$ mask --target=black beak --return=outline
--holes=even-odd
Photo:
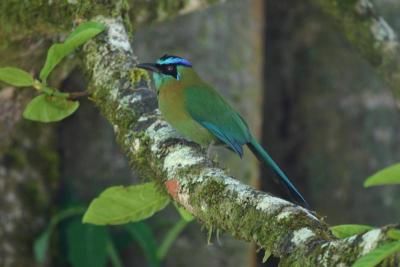
[[[151,63],[142,63],[135,66],[138,68],[140,68],[155,72],[160,72],[159,68],[158,68],[157,64]]]

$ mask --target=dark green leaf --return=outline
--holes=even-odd
[[[374,228],[372,226],[364,225],[351,224],[347,224],[345,225],[339,225],[331,227],[330,229],[334,235],[338,238],[344,238],[349,237],[354,235],[363,233],[372,229]]]
[[[187,211],[183,208],[179,206],[174,202],[174,205],[180,215],[182,219],[188,222],[192,221],[194,218],[192,214]]]
[[[50,96],[43,94],[32,99],[24,110],[23,117],[30,120],[44,122],[52,122],[59,121],[71,115],[77,110],[79,106],[79,102],[67,100],[65,97],[55,96]]]
[[[104,227],[82,224],[80,219],[75,219],[67,225],[67,227],[68,260],[73,267],[101,267],[106,266],[108,257],[107,254],[107,246],[111,239],[106,228]]]
[[[373,267],[377,265],[383,260],[389,256],[395,253],[400,251],[400,244],[399,240],[394,242],[388,243],[380,246],[358,259],[352,266],[353,267]]]
[[[84,210],[82,207],[72,207],[61,211],[60,212],[55,214],[51,219],[49,224],[46,230],[40,234],[40,235],[34,242],[34,250],[35,258],[39,263],[43,263],[45,261],[46,255],[48,248],[51,234],[58,223],[59,223],[63,220],[71,217],[83,214]]]
[[[51,229],[48,228],[46,231],[42,232],[40,236],[34,241],[34,252],[35,258],[37,262],[42,263],[45,261],[46,255],[48,248],[49,240],[51,232]]]
[[[53,227],[57,224],[66,219],[70,218],[74,216],[82,215],[83,214],[85,210],[84,207],[80,206],[73,206],[62,210],[54,215],[53,216],[51,219],[49,227]]]
[[[99,197],[93,200],[85,214],[83,220],[86,223],[90,223],[99,225],[114,224],[121,224],[138,221],[151,217],[154,213],[163,209],[169,202],[169,198],[165,195],[160,193],[157,189],[154,183],[147,183],[138,185],[126,187],[120,186],[111,187],[102,192]]]
[[[400,163],[398,163],[390,166],[379,171],[365,180],[364,185],[364,187],[367,187],[379,185],[400,184]]]
[[[46,81],[47,77],[59,62],[66,56],[73,52],[75,49],[103,31],[104,31],[105,27],[104,25],[99,23],[93,22],[82,23],[74,32],[73,31],[63,44],[53,44],[50,48],[48,52],[45,64],[40,73],[40,78],[42,81]]]
[[[0,81],[2,81],[6,83],[14,86],[21,87],[31,86],[34,84],[34,80],[32,76],[30,74],[23,70],[17,68],[9,67],[3,67],[5,68],[0,68]]]
[[[160,262],[157,256],[157,247],[156,240],[151,230],[148,225],[143,222],[138,222],[136,223],[131,223],[124,226],[127,231],[138,244],[142,249],[148,261],[150,267],[156,267],[160,266]]]

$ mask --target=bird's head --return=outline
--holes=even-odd
[[[181,57],[170,55],[165,55],[158,59],[156,63],[142,63],[137,65],[137,67],[148,70],[153,72],[153,76],[155,83],[156,87],[159,88],[161,84],[167,81],[180,81],[183,77],[183,71],[188,68],[192,68],[192,64],[188,60]]]

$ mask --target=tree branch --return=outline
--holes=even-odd
[[[342,0],[311,0],[316,6],[320,7],[322,11],[331,16],[340,27],[349,41],[361,54],[377,71],[382,78],[391,89],[395,97],[396,103],[400,108],[400,47],[397,35],[387,22],[378,14],[370,0],[358,0],[354,1]]]
[[[155,92],[149,89],[149,78],[146,72],[134,68],[137,62],[129,42],[128,35],[121,19],[98,18],[109,27],[104,34],[86,44],[83,50],[85,68],[90,77],[92,98],[113,127],[119,142],[138,173],[143,177],[156,180],[179,203],[192,213],[208,228],[225,230],[237,238],[254,242],[281,259],[281,266],[293,266],[293,264],[309,266],[347,266],[361,256],[372,250],[379,244],[387,241],[386,232],[390,227],[373,230],[361,235],[339,240],[334,238],[323,220],[301,207],[263,192],[258,191],[234,179],[208,159],[197,145],[181,138],[176,131],[160,118]]]

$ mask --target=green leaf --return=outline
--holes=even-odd
[[[43,94],[32,99],[28,104],[23,113],[23,117],[30,120],[44,122],[52,122],[59,121],[71,115],[78,109],[79,105],[79,101],[72,101],[68,100],[64,97],[58,96],[50,96]]]
[[[72,40],[77,36],[83,33],[84,31],[86,35],[87,33],[87,31],[97,30],[99,33],[105,30],[105,25],[101,23],[91,21],[80,24],[73,32],[70,33],[65,42],[68,42]],[[89,40],[91,38],[90,36]]]
[[[69,263],[74,267],[101,267],[106,266],[108,258],[107,247],[111,239],[109,233],[105,227],[83,224],[80,219],[75,219],[67,225],[67,234],[68,256]]]
[[[151,229],[146,223],[142,222],[138,222],[136,223],[131,223],[124,226],[125,228],[131,236],[138,244],[142,249],[148,262],[150,267],[160,267],[160,262],[157,256],[157,247],[156,240]]]
[[[386,258],[391,255],[395,253],[400,251],[400,244],[399,240],[394,242],[388,243],[380,246],[358,259],[352,266],[353,267],[373,267],[377,265]]]
[[[346,238],[354,235],[363,233],[372,229],[374,228],[372,226],[364,225],[350,224],[346,224],[344,225],[339,225],[331,227],[330,229],[334,235],[338,238]]]
[[[70,35],[63,44],[53,44],[48,51],[48,52],[45,64],[40,73],[40,78],[44,83],[51,72],[63,58],[71,53],[78,47],[86,42],[95,36],[105,30],[105,25],[99,23],[93,22],[86,22],[77,27]]]
[[[153,182],[143,184],[125,187],[121,186],[117,186],[111,187],[102,192],[99,197],[93,200],[85,214],[83,220],[86,223],[90,223],[98,225],[115,224],[121,224],[138,221],[151,217],[154,213],[163,209],[169,202],[169,198],[165,195],[160,193]]]
[[[6,83],[14,86],[21,87],[31,86],[34,84],[34,80],[32,76],[28,73],[25,71],[21,69],[10,67],[3,67],[5,68],[0,68],[0,81],[2,81]]]
[[[398,163],[390,166],[379,171],[365,180],[364,185],[364,187],[368,187],[372,186],[381,185],[400,184],[400,163]]]
[[[174,205],[180,215],[182,219],[188,222],[192,221],[194,218],[194,216],[183,208],[179,206],[174,202]]]
[[[47,253],[50,236],[52,229],[48,228],[46,231],[42,232],[40,236],[34,241],[34,253],[36,261],[40,263],[44,263],[46,256]]]
[[[391,229],[387,232],[387,236],[392,239],[399,240],[400,240],[400,230],[395,229]]]
[[[176,223],[167,233],[157,252],[157,258],[161,260],[165,259],[166,256],[171,246],[177,238],[181,232],[182,232],[189,222],[183,219],[182,219]]]
[[[266,263],[269,258],[270,258],[271,254],[272,254],[270,250],[266,250],[265,248],[264,252],[264,256],[262,260],[262,263]]]
[[[45,64],[42,69],[39,76],[42,82],[46,81],[48,76],[50,73],[61,60],[67,55],[73,51],[68,51],[64,44],[53,44],[49,49],[47,55],[46,61]]]

